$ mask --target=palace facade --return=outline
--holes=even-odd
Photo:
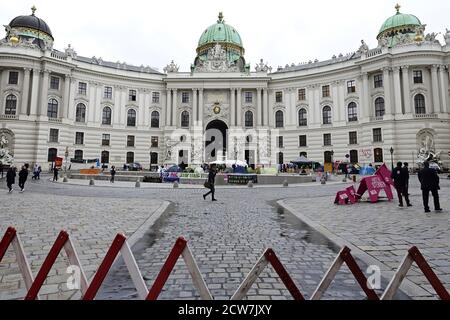
[[[425,34],[425,25],[414,15],[401,13],[398,6],[397,12],[383,23],[377,36],[378,46],[370,49],[362,40],[356,52],[335,56],[325,61],[310,61],[272,69],[262,60],[253,68],[246,62],[243,41],[235,28],[225,23],[221,13],[215,23],[202,32],[190,72],[181,72],[173,61],[162,73],[149,67],[80,56],[70,46],[63,51],[53,49],[53,37],[49,26],[34,14],[16,17],[6,27],[6,37],[0,41],[0,133],[8,142],[7,147],[18,164],[26,162],[43,164],[53,161],[56,156],[78,161],[99,158],[102,163],[119,166],[125,163],[139,162],[145,167],[174,163],[196,164],[217,159],[244,159],[251,164],[275,165],[293,160],[301,155],[322,163],[343,160],[348,154],[352,163],[381,163],[393,161],[416,161],[418,156],[434,153],[448,166],[450,159],[450,102],[449,89],[450,31],[445,32],[446,45],[438,41],[435,33]]]

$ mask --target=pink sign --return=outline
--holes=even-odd
[[[345,189],[345,190],[349,199],[349,201],[353,204],[357,202],[357,199],[355,190],[353,186],[351,186]]]
[[[351,186],[342,191],[337,192],[334,203],[337,204],[341,205],[348,204],[348,203],[353,204],[357,202],[356,194],[355,190],[353,186]]]
[[[380,175],[376,175],[374,176],[366,177],[362,179],[359,187],[357,193],[360,198],[365,192],[367,190],[369,194],[370,201],[373,203],[378,201],[379,194],[382,189],[385,193],[388,199],[391,200],[393,199],[393,196],[390,184],[389,183],[385,183]]]
[[[391,172],[384,163],[382,166],[381,165],[375,174],[375,175],[379,175],[387,184],[394,185],[393,181],[391,177]]]

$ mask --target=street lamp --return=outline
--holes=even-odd
[[[394,168],[393,157],[394,150],[392,146],[390,149],[391,159],[391,164],[392,170]]]
[[[332,170],[332,174],[334,171],[334,150],[331,150],[330,155],[331,153],[331,160]]]

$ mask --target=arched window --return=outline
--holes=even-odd
[[[181,114],[181,127],[189,127],[189,112],[187,111],[183,111]]]
[[[307,126],[307,112],[305,108],[301,108],[298,112],[299,124],[299,126]]]
[[[350,163],[354,164],[358,163],[358,151],[356,150],[350,150]]]
[[[107,151],[102,151],[101,156],[101,163],[104,164],[109,164],[109,152]]]
[[[80,103],[76,105],[76,122],[80,122],[84,123],[86,119],[86,107],[84,104]]]
[[[134,152],[127,152],[126,157],[126,162],[127,164],[132,163],[134,163]]]
[[[102,124],[105,125],[111,125],[112,119],[112,112],[110,107],[104,107],[102,113]]]
[[[54,162],[56,157],[57,157],[57,149],[55,148],[49,148],[48,151],[48,162]]]
[[[47,116],[50,118],[57,118],[58,114],[58,104],[57,100],[53,99],[50,99],[48,103],[48,109]]]
[[[324,163],[332,163],[332,152],[330,151],[325,151],[324,154]]]
[[[380,148],[375,148],[374,151],[374,162],[379,163],[383,162],[383,150]]]
[[[250,111],[246,111],[245,114],[245,127],[253,127],[253,113]]]
[[[136,111],[133,109],[129,109],[127,113],[127,126],[134,127],[136,126]]]
[[[282,111],[280,110],[278,110],[275,115],[275,120],[276,128],[283,128],[284,126],[284,115]]]
[[[83,160],[83,151],[81,150],[75,150],[74,155],[74,159],[77,160]]]
[[[17,97],[14,95],[11,94],[7,96],[6,100],[5,111],[5,115],[14,115],[16,114],[17,106]]]
[[[329,106],[325,106],[323,109],[322,113],[323,115],[323,124],[331,124],[332,122],[331,107]]]
[[[355,102],[351,102],[348,106],[348,120],[349,122],[356,121],[358,120],[357,113],[357,106]]]
[[[415,109],[415,113],[418,114],[425,114],[426,112],[425,103],[425,99],[423,95],[421,94],[417,94],[414,98]]]
[[[158,111],[153,111],[151,114],[151,128],[159,128],[159,122],[160,116]]]
[[[385,114],[385,102],[383,98],[381,97],[380,97],[375,100],[375,116],[378,117],[383,117]]]

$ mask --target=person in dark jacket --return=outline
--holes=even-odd
[[[440,189],[439,184],[439,177],[435,169],[430,168],[429,162],[427,160],[424,164],[424,168],[418,173],[418,177],[421,184],[422,195],[424,208],[426,213],[430,212],[429,205],[429,194],[431,190],[434,201],[434,205],[435,211],[442,211],[442,208],[440,207],[438,190]]]
[[[53,182],[56,181],[57,183],[58,179],[59,169],[55,166],[54,165],[53,171],[54,175],[53,176]]]
[[[410,202],[406,186],[406,184],[409,178],[406,173],[404,168],[402,168],[402,162],[398,162],[397,167],[393,169],[391,176],[391,177],[394,181],[394,186],[397,191],[397,193],[399,200],[399,206],[403,208],[403,196],[405,199],[406,203],[408,207],[412,206]]]
[[[22,168],[19,173],[19,182],[20,192],[23,192],[24,190],[25,183],[27,179],[28,175],[28,170],[26,166],[22,166]]]
[[[16,168],[12,166],[8,169],[6,177],[7,185],[8,189],[10,194],[13,190],[12,185],[15,184],[16,170]]]
[[[209,169],[208,177],[208,181],[207,181],[209,185],[207,186],[210,190],[209,192],[203,195],[203,198],[206,199],[206,198],[210,193],[212,196],[212,201],[217,201],[215,198],[215,185],[216,169],[215,165],[211,165]]]
[[[110,180],[111,183],[114,183],[115,179],[116,169],[115,171],[115,166],[112,166],[110,172],[111,177]]]
[[[408,162],[404,162],[403,165],[403,169],[405,172],[405,179],[406,177],[405,184],[405,192],[409,197],[409,179],[410,177],[409,166]]]

